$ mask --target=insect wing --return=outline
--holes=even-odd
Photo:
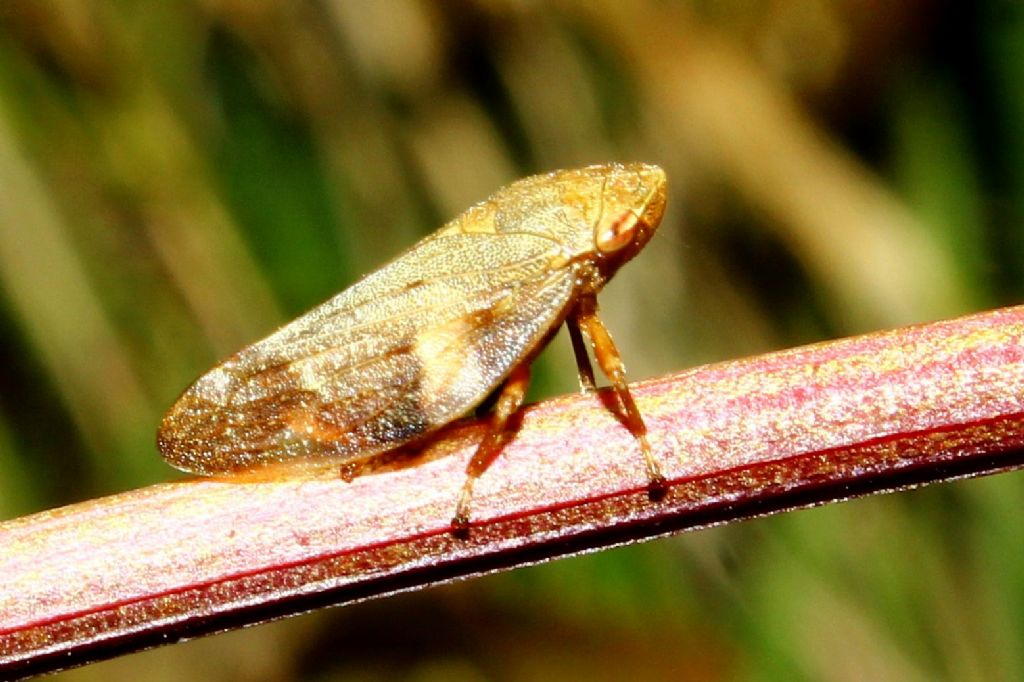
[[[549,238],[530,234],[456,233],[428,238],[385,267],[204,375],[184,393],[163,422],[158,440],[165,459],[179,468],[208,475],[303,457],[323,464],[361,459],[398,446],[458,418],[478,404],[563,318],[572,293],[573,277],[567,268],[553,266],[559,246]]]

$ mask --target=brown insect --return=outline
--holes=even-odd
[[[533,176],[512,183],[442,227],[391,262],[264,339],[236,353],[191,384],[163,419],[157,437],[162,457],[179,469],[208,476],[301,459],[338,466],[358,462],[419,439],[469,412],[498,390],[489,428],[471,460],[452,524],[457,529],[467,527],[473,485],[511,437],[506,423],[524,401],[532,361],[563,321],[567,322],[583,391],[595,390],[595,381],[583,337],[589,339],[595,358],[618,396],[625,424],[640,444],[652,491],[663,489],[664,480],[646,437],[646,427],[630,393],[620,356],[598,313],[596,295],[617,270],[647,243],[662,218],[666,201],[666,176],[658,166],[637,163],[600,165]]]

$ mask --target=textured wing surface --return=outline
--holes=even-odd
[[[572,274],[566,269],[553,266],[557,243],[537,235],[473,233],[430,237],[396,260],[204,375],[184,393],[165,419],[158,438],[163,457],[179,468],[207,475],[301,457],[339,462],[360,459],[398,446],[451,421],[473,408],[561,321],[572,292]]]

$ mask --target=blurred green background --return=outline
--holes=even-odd
[[[1024,289],[1024,4],[1003,0],[969,3],[911,0],[473,1],[394,0],[107,2],[93,0],[3,0],[0,20],[0,519],[176,477],[155,452],[154,432],[162,412],[189,382],[214,362],[338,291],[505,182],[530,173],[609,160],[643,160],[664,165],[671,181],[670,210],[655,243],[607,289],[602,305],[634,379],[737,356],[1014,303]],[[941,486],[745,523],[289,620],[118,659],[63,674],[68,680],[612,680],[973,680],[1024,679],[1024,479],[1018,474]],[[538,362],[533,398],[576,390],[569,344],[560,337]]]

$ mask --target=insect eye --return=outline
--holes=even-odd
[[[596,248],[603,253],[609,253],[617,251],[632,243],[639,223],[638,216],[631,211],[627,211],[608,224],[599,226],[595,238]]]

